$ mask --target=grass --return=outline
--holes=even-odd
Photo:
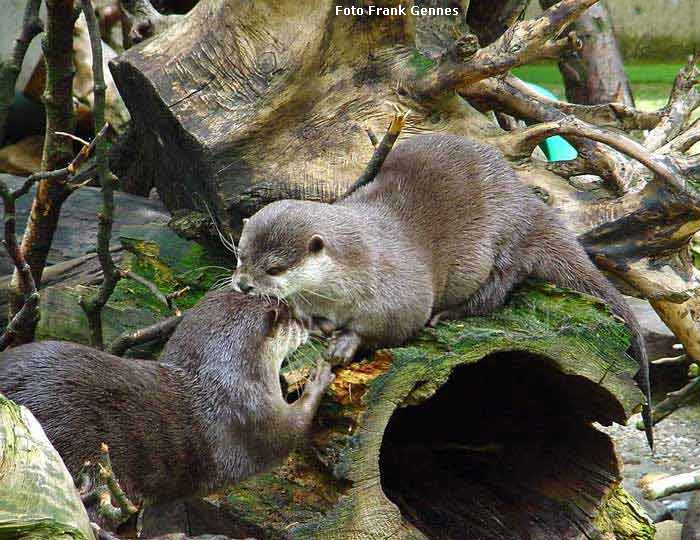
[[[637,106],[644,110],[655,110],[665,105],[667,99],[675,77],[683,65],[679,63],[657,63],[636,61],[625,65],[625,70],[628,75]],[[552,62],[531,65],[520,67],[513,70],[514,74],[524,80],[545,87],[560,98],[565,98],[563,82],[556,64]]]

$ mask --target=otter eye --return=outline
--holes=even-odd
[[[309,252],[313,253],[317,253],[321,251],[324,247],[324,243],[323,238],[319,235],[313,235],[309,243]]]
[[[284,267],[279,266],[275,266],[267,269],[266,272],[268,275],[272,275],[273,276],[278,275],[282,273],[286,270]]]

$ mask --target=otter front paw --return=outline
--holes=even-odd
[[[347,365],[355,356],[362,342],[361,338],[357,333],[346,330],[337,335],[330,341],[325,354],[326,358],[334,365]]]
[[[316,372],[313,378],[308,381],[305,386],[302,400],[310,403],[310,407],[315,410],[323,394],[335,378],[330,365],[320,357],[317,361]]]

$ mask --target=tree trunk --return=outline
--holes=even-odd
[[[74,154],[71,140],[55,132],[73,133],[75,125],[72,95],[73,73],[73,28],[75,17],[73,0],[46,0],[47,20],[45,33],[42,39],[42,47],[46,65],[46,86],[43,99],[46,110],[46,130],[41,167],[44,172],[65,167],[71,160]],[[39,184],[21,246],[31,270],[35,283],[40,283],[59,217],[61,206],[70,193],[60,178],[44,179]],[[11,301],[11,316],[20,310],[24,298],[14,286]],[[17,334],[13,343],[18,345],[32,340],[34,331],[33,327]]]
[[[581,49],[563,56],[559,62],[559,68],[565,83],[567,99],[572,102],[582,104],[620,103],[634,107],[634,101],[613,27],[612,20],[604,1],[600,1],[586,12],[573,24],[571,29],[576,32],[582,43]],[[557,2],[556,0],[539,0],[544,10]]]
[[[429,330],[404,348],[378,352],[374,357],[339,370],[319,413],[312,438],[313,450],[292,455],[281,469],[245,482],[226,493],[188,506],[189,534],[215,533],[260,539],[451,539],[512,540],[524,538],[555,540],[604,538],[610,532],[618,540],[653,539],[653,526],[634,501],[620,488],[620,466],[611,440],[590,423],[624,422],[642,398],[631,377],[637,367],[625,352],[629,339],[623,327],[593,298],[532,283],[515,294],[504,309],[492,317],[450,322]],[[313,364],[313,350],[284,371],[291,395]],[[168,531],[150,520],[165,513],[162,508],[145,512],[145,536]]]
[[[362,172],[373,151],[366,128],[382,134],[392,113],[391,104],[400,102],[392,69],[423,71],[435,62],[413,48],[415,27],[431,17],[357,17],[334,14],[334,2],[318,0],[301,5],[293,0],[247,2],[235,0],[207,0],[198,4],[179,25],[115,59],[111,66],[118,88],[129,107],[147,171],[169,210],[186,208],[203,210],[202,199],[235,231],[243,218],[270,201],[285,197],[331,200]],[[439,110],[414,108],[406,134],[420,130],[465,133],[480,137],[498,130],[455,95],[442,101]]]

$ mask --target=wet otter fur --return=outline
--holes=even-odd
[[[325,325],[340,330],[328,354],[348,362],[360,347],[399,346],[432,320],[486,314],[502,306],[510,291],[530,275],[595,296],[607,302],[613,311],[625,320],[633,335],[631,349],[640,366],[639,383],[649,401],[649,367],[639,323],[622,296],[590,261],[581,245],[550,208],[521,183],[505,159],[495,149],[455,135],[421,135],[397,145],[387,158],[375,180],[334,204],[289,200],[272,203],[253,215],[244,226],[239,244],[238,266],[232,279],[233,288],[252,294],[274,295],[288,300],[302,316],[323,320]],[[653,446],[649,402],[643,410],[649,444]]]
[[[280,463],[307,432],[324,391],[333,378],[328,365],[322,360],[315,378],[307,383],[302,398],[290,405],[283,399],[278,372],[284,358],[304,341],[308,335],[303,325],[292,317],[289,309],[276,303],[229,291],[210,293],[188,312],[163,351],[160,362],[125,359],[75,343],[51,341],[31,343],[4,352],[0,357],[0,393],[32,410],[73,475],[77,474],[84,462],[97,458],[102,441],[109,445],[113,468],[125,491],[153,502],[208,493]]]

